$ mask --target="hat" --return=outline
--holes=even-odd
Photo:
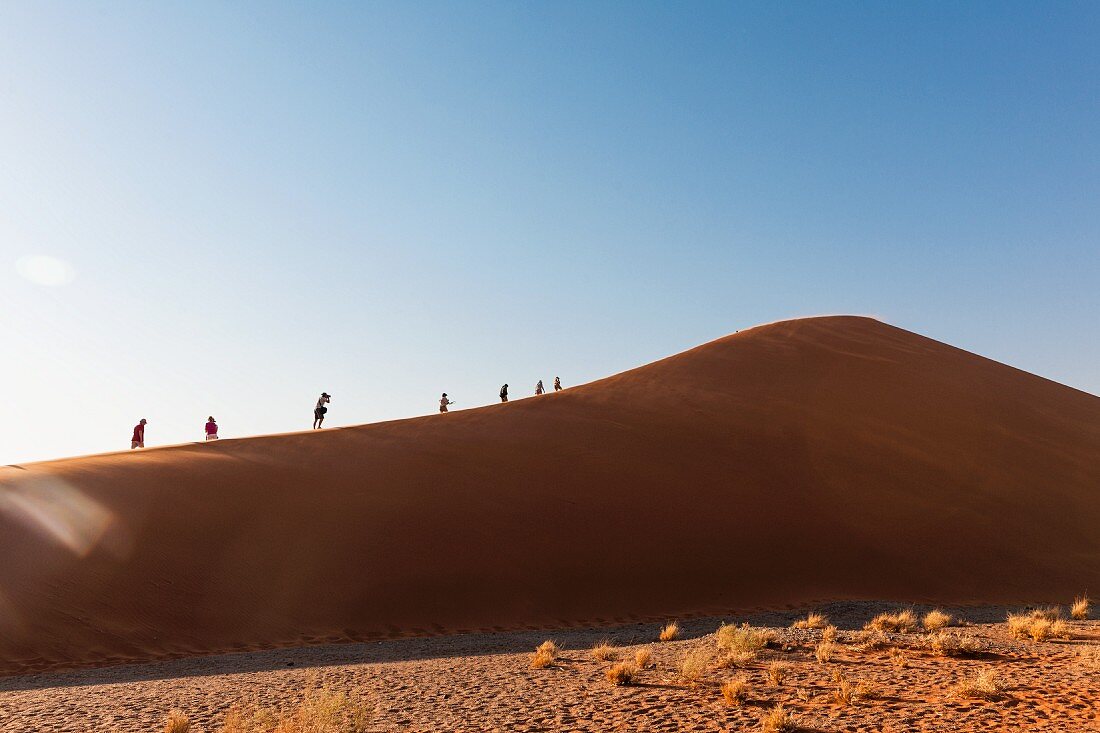
[[[330,395],[326,392],[322,392],[322,397],[330,397]]]

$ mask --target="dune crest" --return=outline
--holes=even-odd
[[[825,600],[884,598],[945,603],[1007,603],[1064,599],[1100,583],[1100,398],[864,317],[823,317],[775,323],[735,334],[667,359],[558,394],[450,414],[347,428],[71,459],[0,470],[0,673],[262,647],[470,630],[620,621]]]

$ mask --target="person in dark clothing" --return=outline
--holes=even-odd
[[[555,377],[553,387],[555,392],[557,391],[561,391],[563,388],[560,381],[560,377]]]
[[[500,398],[502,403],[508,401],[508,384],[504,384],[500,391]]]

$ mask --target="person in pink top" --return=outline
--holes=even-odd
[[[142,418],[134,428],[132,438],[131,449],[144,448],[144,430],[147,423],[146,419]]]
[[[208,416],[208,421],[205,426],[206,440],[209,441],[218,439],[218,426],[215,420],[212,416]]]

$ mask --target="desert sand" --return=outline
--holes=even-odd
[[[799,612],[772,612],[732,618],[681,621],[682,639],[658,644],[656,624],[637,624],[611,628],[441,636],[199,657],[180,660],[0,679],[0,729],[7,733],[38,731],[144,733],[162,730],[173,710],[186,715],[192,733],[219,733],[235,708],[254,721],[257,709],[291,716],[303,699],[326,695],[348,696],[363,714],[360,727],[298,729],[389,733],[393,731],[760,731],[762,719],[780,703],[793,714],[798,730],[885,733],[972,731],[1036,731],[1046,733],[1100,730],[1100,621],[1070,622],[1072,640],[1012,640],[1005,631],[1006,608],[947,609],[960,620],[945,633],[971,638],[976,648],[964,657],[947,658],[929,649],[930,633],[886,633],[884,644],[864,644],[860,627],[876,614],[897,607],[856,601],[817,608],[840,627],[835,655],[823,663],[813,653],[826,630],[790,630]],[[772,634],[775,641],[751,660],[731,668],[716,656],[715,628],[722,622],[749,622]],[[611,686],[605,672],[615,662],[634,659],[639,650],[648,650],[652,657],[631,686]],[[958,684],[993,669],[1002,688],[991,700],[960,694]],[[530,651],[549,635],[563,648],[553,666],[532,670]],[[728,705],[718,687],[729,679],[744,679],[750,687],[740,704]],[[711,660],[699,679],[685,680],[680,668],[684,659],[701,654]],[[612,644],[609,660],[594,659],[591,648],[605,639]],[[838,696],[840,679],[863,691],[848,700]],[[777,663],[787,669],[778,685],[767,671]]]
[[[921,603],[1002,604],[1061,601],[1100,584],[1100,398],[868,318],[821,317],[763,325],[631,371],[555,394],[443,415],[354,427],[107,454],[0,469],[0,673],[10,674],[248,650],[424,635],[601,625],[837,600],[892,599]]]

